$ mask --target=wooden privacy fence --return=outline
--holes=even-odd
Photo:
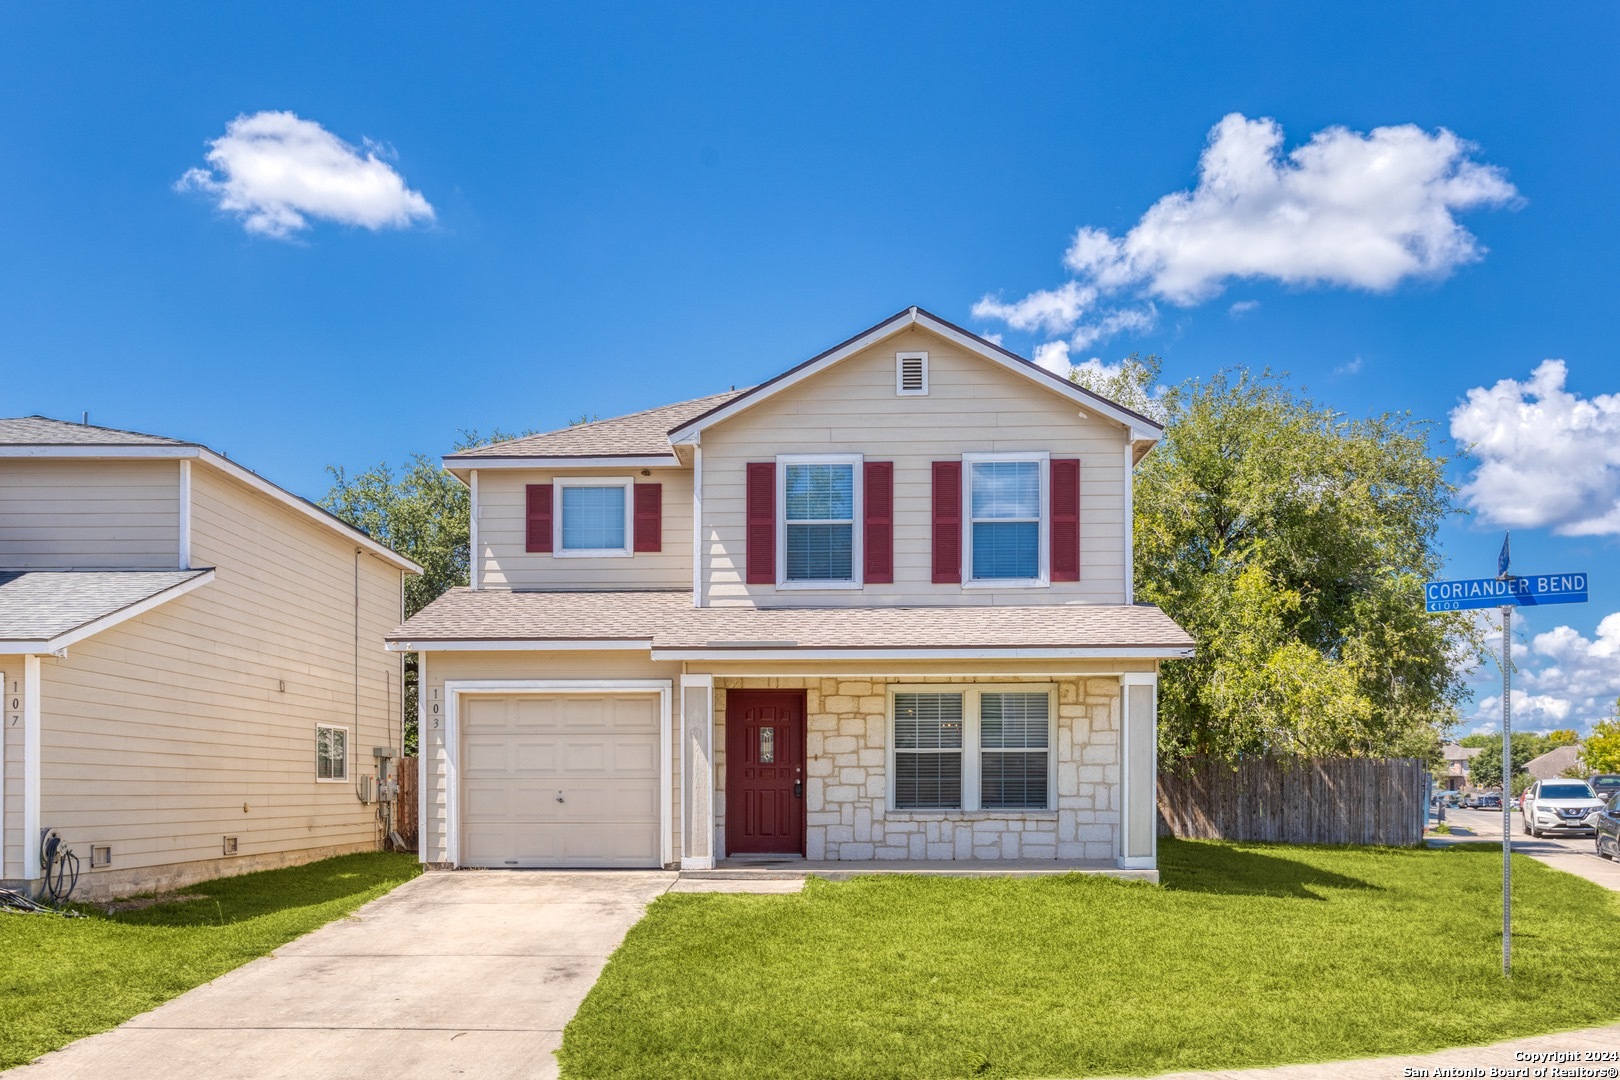
[[[1297,758],[1259,757],[1230,762],[1194,757],[1177,763],[1158,776],[1159,835],[1188,838],[1305,843],[1413,846],[1421,843],[1427,816],[1428,768],[1421,759]]]
[[[419,782],[417,757],[403,757],[397,763],[397,777],[399,784],[399,795],[395,805],[394,825],[407,850],[418,850],[418,788]]]

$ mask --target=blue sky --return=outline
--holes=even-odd
[[[1504,521],[1515,525],[1516,568],[1591,571],[1594,602],[1525,617],[1525,720],[1538,727],[1580,723],[1620,690],[1620,455],[1620,366],[1614,358],[1620,156],[1620,14],[1599,5],[1018,5],[640,7],[636,6],[275,5],[5,5],[0,19],[0,414],[41,413],[203,440],[310,498],[326,490],[324,468],[447,450],[461,428],[551,428],[583,413],[610,415],[757,381],[914,302],[1028,353],[1061,340],[1074,361],[1156,351],[1172,380],[1240,364],[1282,370],[1345,413],[1410,409],[1449,447],[1451,414],[1482,389],[1461,420],[1487,443],[1475,513],[1442,537],[1458,577],[1491,573]],[[1343,228],[1281,241],[1258,220],[1267,194],[1200,187],[1200,158],[1211,145],[1237,152],[1238,184],[1280,181],[1306,209],[1334,199]],[[1100,294],[1032,330],[979,314],[1064,285]],[[268,146],[339,182],[321,195],[290,193],[253,156]],[[1077,270],[1063,258],[1083,226],[1120,242]],[[1357,168],[1393,159],[1407,187],[1369,197]],[[1408,272],[1366,254],[1369,239],[1422,255]],[[1187,191],[1196,231],[1151,211]],[[1288,156],[1317,137],[1321,162]],[[1212,265],[1193,249],[1224,235]]]

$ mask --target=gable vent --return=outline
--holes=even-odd
[[[928,355],[925,351],[915,353],[898,353],[896,360],[896,380],[897,396],[920,396],[928,394]]]

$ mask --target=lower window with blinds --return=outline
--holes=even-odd
[[[989,692],[979,696],[981,804],[985,809],[1046,809],[1048,805],[1050,695],[1044,692]]]
[[[1054,687],[1024,684],[1015,688],[1004,685],[955,689],[895,688],[892,693],[892,743],[891,772],[892,808],[898,811],[925,810],[1043,811],[1052,809]]]
[[[958,693],[898,693],[894,695],[894,802],[896,809],[956,809],[962,807],[963,747],[963,696]]]

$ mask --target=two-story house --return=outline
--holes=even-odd
[[[1132,470],[1162,433],[1157,424],[917,308],[908,309],[762,385],[450,455],[444,464],[472,489],[472,584],[444,595],[390,635],[390,648],[421,654],[421,856],[429,863],[481,867],[658,866],[704,869],[753,856],[829,861],[1039,860],[1155,875],[1155,691],[1160,661],[1191,655],[1193,641],[1158,608],[1132,602]]]
[[[0,419],[0,761],[0,880],[38,892],[42,836],[53,832],[76,855],[81,873],[75,899],[176,886],[197,880],[381,846],[385,836],[375,785],[383,761],[372,751],[401,747],[401,659],[382,650],[381,638],[401,617],[403,576],[420,568],[332,516],[205,446],[175,439],[36,417]]]

